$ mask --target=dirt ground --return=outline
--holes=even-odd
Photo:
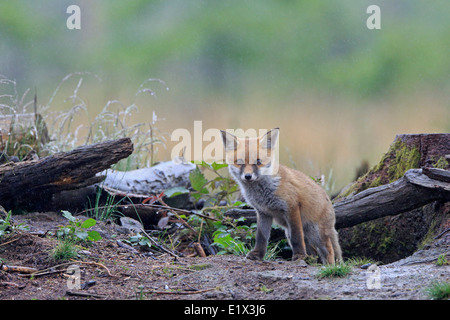
[[[229,299],[248,300],[343,299],[427,299],[426,288],[434,281],[450,281],[450,266],[438,266],[434,263],[438,255],[449,252],[448,242],[419,252],[410,257],[391,264],[379,266],[375,271],[354,267],[350,275],[342,278],[322,278],[316,277],[320,266],[311,266],[303,263],[284,260],[259,262],[251,261],[239,256],[182,257],[176,258],[167,254],[157,255],[146,255],[141,252],[133,252],[116,244],[118,239],[125,239],[130,236],[113,232],[113,237],[100,240],[81,250],[76,261],[52,261],[49,254],[58,241],[54,238],[42,234],[44,230],[54,230],[62,223],[56,215],[47,214],[14,217],[15,223],[24,222],[31,226],[30,231],[22,231],[3,239],[0,245],[0,258],[3,265],[31,267],[40,270],[47,269],[47,274],[32,277],[24,275],[19,272],[0,271],[0,299],[5,300],[29,299],[50,300],[65,299],[69,300],[92,299],[112,300],[119,299],[156,299],[167,300],[171,299],[220,300]],[[69,277],[67,269],[72,264],[80,283]],[[110,233],[112,226],[103,225]]]

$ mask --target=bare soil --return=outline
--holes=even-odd
[[[237,256],[180,257],[176,258],[168,254],[150,255],[140,251],[133,252],[116,244],[118,239],[126,239],[130,236],[122,234],[113,226],[107,224],[101,225],[105,233],[114,234],[109,239],[105,237],[80,251],[77,260],[69,263],[78,266],[80,273],[80,289],[67,275],[68,264],[60,265],[68,261],[55,261],[50,258],[50,252],[58,242],[55,237],[41,234],[49,230],[54,230],[65,222],[55,215],[48,213],[14,217],[15,223],[24,222],[31,226],[31,230],[17,232],[8,237],[3,237],[0,246],[0,258],[3,265],[31,267],[41,270],[48,269],[49,273],[45,275],[29,277],[18,272],[0,271],[0,300],[35,299],[46,300],[65,299],[69,300],[100,299],[158,299],[165,300],[172,299],[221,300],[226,299],[253,300],[340,299],[428,299],[425,289],[434,281],[450,281],[450,266],[438,266],[434,263],[441,253],[449,254],[449,233],[441,237],[440,242],[405,259],[386,265],[379,266],[380,287],[369,289],[367,281],[374,274],[367,270],[354,266],[350,275],[340,278],[319,278],[317,274],[321,266],[307,265],[303,262],[293,262],[285,260],[256,262]]]

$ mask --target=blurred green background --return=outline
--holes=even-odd
[[[65,76],[75,72],[88,72],[92,74],[76,75],[64,82],[49,109],[68,110],[72,105],[63,99],[73,94],[81,77],[83,82],[76,94],[82,98],[91,115],[101,111],[108,101],[118,100],[126,106],[136,103],[140,108],[133,121],[152,121],[152,111],[165,120],[158,123],[161,130],[169,133],[178,128],[192,129],[194,120],[203,120],[203,128],[264,128],[281,127],[281,161],[314,176],[324,174],[334,181],[337,190],[353,178],[355,168],[365,159],[372,165],[378,161],[398,133],[450,132],[450,2],[446,0],[401,0],[379,1],[345,0],[293,1],[246,0],[208,1],[193,0],[147,1],[142,0],[50,1],[0,1],[0,75],[16,81],[19,95],[30,87],[30,100],[36,87],[39,104],[45,106]],[[373,3],[381,7],[381,30],[368,30],[366,8]],[[73,3],[81,8],[81,30],[68,30],[66,9]],[[144,84],[156,94],[149,97],[136,96],[139,86],[148,78],[162,79],[164,83],[153,81]],[[168,140],[165,149],[159,148],[159,161],[168,159],[172,143]],[[12,89],[5,83],[0,89],[0,94]]]

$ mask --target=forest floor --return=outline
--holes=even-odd
[[[63,223],[59,214],[31,214],[23,216],[13,216],[14,224],[25,223],[31,227],[29,231],[17,231],[0,242],[0,262],[4,265],[30,267],[40,270],[49,269],[47,274],[36,276],[24,276],[18,272],[0,270],[0,300],[33,299],[45,300],[70,299],[144,299],[167,300],[171,299],[220,300],[230,299],[245,300],[272,300],[321,299],[339,300],[346,299],[429,299],[426,290],[434,281],[450,281],[450,265],[437,266],[435,262],[438,256],[443,253],[448,255],[449,245],[448,237],[438,245],[417,252],[410,257],[390,264],[378,266],[376,273],[354,266],[350,274],[341,278],[319,278],[318,273],[322,266],[284,260],[266,261],[250,261],[241,256],[227,255],[202,257],[174,257],[168,254],[156,255],[146,255],[141,251],[133,252],[116,244],[118,239],[127,239],[129,235],[115,234],[111,237],[104,237],[79,251],[77,261],[55,261],[50,258],[50,253],[59,241],[54,237],[42,236],[43,232],[56,229]],[[67,268],[73,264],[79,273],[79,283],[70,278]],[[111,232],[111,225],[103,224],[104,232]]]

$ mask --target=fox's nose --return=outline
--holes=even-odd
[[[247,173],[248,174],[244,174],[246,175],[244,176],[246,180],[251,180],[252,176],[251,174]]]

